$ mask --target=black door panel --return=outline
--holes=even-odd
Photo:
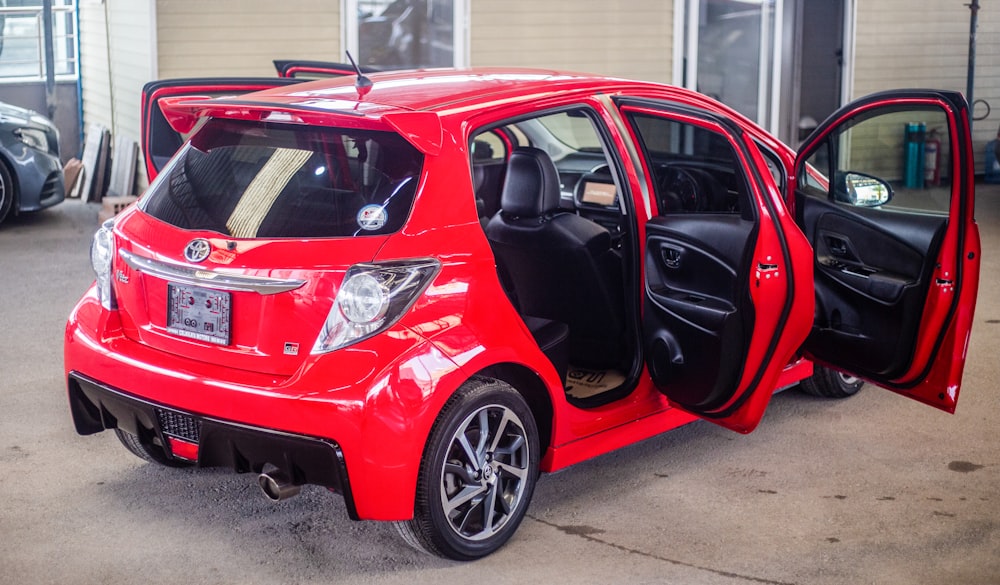
[[[654,217],[647,225],[647,243],[645,260],[647,288],[644,329],[651,373],[657,385],[671,387],[671,399],[686,407],[708,410],[719,407],[729,400],[741,374],[754,321],[753,306],[749,298],[746,270],[755,239],[754,222],[731,216],[712,214],[692,215]]]
[[[893,212],[848,206],[800,194],[797,206],[806,235],[814,245],[816,259],[816,320],[806,348],[820,355],[837,355],[838,363],[863,376],[897,377],[909,367],[935,262],[947,224],[947,216]]]

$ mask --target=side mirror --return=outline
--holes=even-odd
[[[857,172],[849,171],[842,173],[838,173],[838,178],[834,192],[834,197],[837,201],[860,207],[874,207],[882,205],[892,200],[893,192],[891,186],[885,181],[877,177]]]

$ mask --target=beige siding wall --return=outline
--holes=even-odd
[[[912,0],[859,1],[857,9],[854,97],[859,97],[880,90],[909,87],[926,87],[956,90],[964,93],[966,89],[970,12],[962,1],[924,1],[916,9]],[[985,120],[974,123],[974,141],[977,169],[982,172],[984,144],[995,137],[1000,115],[1000,11],[985,5],[979,19],[976,79],[973,98],[988,100],[995,112]],[[979,108],[976,113],[985,114],[985,108]]]
[[[473,0],[471,6],[470,64],[474,66],[503,65],[549,67],[665,82],[671,82],[673,35],[673,2],[661,0]]]
[[[140,137],[140,99],[142,85],[152,77],[152,47],[149,39],[152,7],[153,0],[80,0],[80,66],[85,130],[91,123],[99,123],[108,127],[116,135],[124,135],[138,141]]]
[[[264,0],[156,0],[156,7],[159,78],[202,76],[274,76],[273,59],[302,59],[343,61],[340,55],[340,0],[287,0],[279,3]]]

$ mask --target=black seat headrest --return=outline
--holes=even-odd
[[[521,217],[537,217],[558,209],[560,201],[560,186],[558,172],[553,162],[545,151],[531,147],[520,147],[511,152],[509,159],[501,197],[501,209],[505,214]]]

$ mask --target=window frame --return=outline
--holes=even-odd
[[[470,63],[470,32],[469,19],[471,0],[453,0],[453,67],[468,67]],[[350,52],[354,57],[359,57],[359,22],[358,18],[359,0],[341,0],[341,53]]]
[[[54,61],[54,81],[74,81],[78,79],[80,71],[79,38],[79,22],[77,14],[78,0],[54,0],[52,8],[52,30]],[[46,61],[44,21],[44,8],[40,0],[36,4],[20,6],[0,6],[0,15],[3,21],[0,25],[0,36],[5,36],[7,20],[14,18],[32,18],[36,19],[34,36],[9,36],[5,40],[34,40],[37,44],[37,60],[27,61],[15,61],[14,65],[38,64],[36,73],[28,75],[4,75],[4,67],[0,67],[0,84],[16,84],[42,82],[46,81],[48,65]],[[61,69],[66,69],[68,73],[57,73]]]

